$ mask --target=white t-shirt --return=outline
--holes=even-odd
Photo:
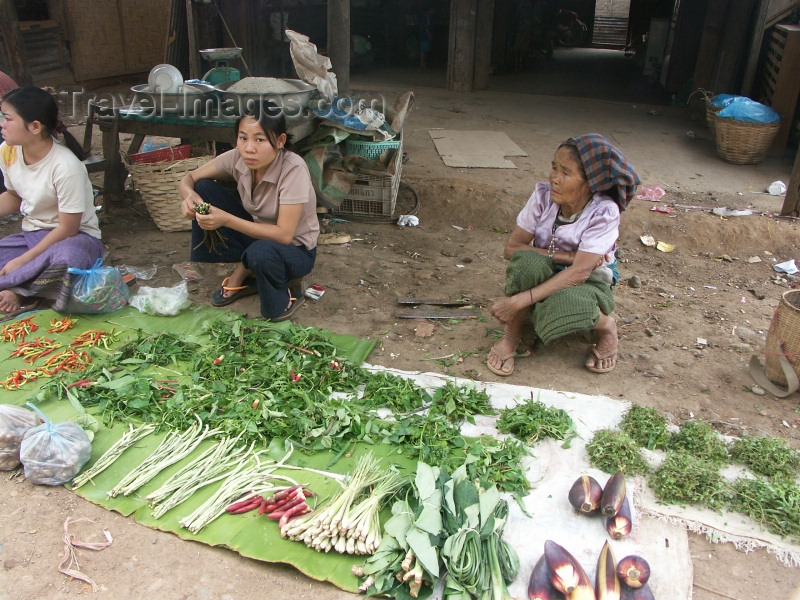
[[[22,200],[20,210],[23,216],[22,231],[33,231],[43,229],[54,229],[58,224],[58,212],[71,213],[82,213],[80,230],[98,239],[102,238],[95,209],[91,184],[85,166],[70,150],[54,139],[53,147],[44,158],[32,165],[26,165],[23,159],[22,147],[0,144],[0,165],[7,189],[15,192]]]

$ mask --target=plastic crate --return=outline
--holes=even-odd
[[[394,175],[379,176],[375,175],[358,175],[350,191],[345,197],[340,206],[334,210],[334,213],[367,216],[393,216],[402,173],[402,140],[399,140],[393,161],[395,170]]]
[[[348,155],[353,154],[373,160],[378,160],[381,154],[387,150],[400,148],[403,140],[399,139],[378,142],[372,141],[357,141],[347,138],[345,141],[345,150]]]
[[[184,144],[182,145],[174,146],[151,151],[132,154],[128,156],[129,160],[133,163],[150,163],[181,160],[190,157],[192,144]]]

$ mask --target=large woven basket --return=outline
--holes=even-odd
[[[757,164],[764,160],[766,152],[774,140],[780,128],[780,121],[773,123],[750,123],[722,117],[715,113],[713,120],[717,154],[725,161],[735,164]]]
[[[182,199],[177,189],[178,183],[186,174],[212,159],[212,156],[199,156],[176,161],[169,161],[149,163],[132,163],[127,157],[123,157],[133,180],[135,188],[139,191],[154,222],[161,231],[170,232],[191,230],[191,220],[187,220],[183,215],[180,209]]]
[[[783,294],[767,335],[765,354],[765,376],[774,383],[783,386],[787,386],[787,379],[781,367],[780,357],[784,356],[794,368],[795,372],[800,376],[800,290],[790,290]]]
[[[712,97],[706,96],[705,102],[706,114],[706,122],[708,127],[713,135],[715,135],[715,123],[714,118],[717,112],[719,112],[724,107],[720,106],[715,106],[711,104]]]

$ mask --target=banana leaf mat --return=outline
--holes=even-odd
[[[263,561],[288,563],[312,578],[327,581],[344,590],[357,592],[358,580],[350,572],[351,565],[363,562],[363,558],[319,553],[300,543],[281,539],[276,521],[252,514],[245,515],[223,515],[194,535],[179,524],[179,520],[199,507],[218,487],[214,484],[205,487],[158,519],[154,519],[145,497],[181,468],[202,454],[213,442],[204,440],[190,455],[166,469],[133,495],[110,497],[106,494],[126,474],[141,463],[165,437],[165,433],[153,433],[127,450],[108,468],[91,481],[74,491],[85,499],[134,519],[145,526],[174,533],[184,539],[230,548],[244,556]],[[172,318],[145,315],[130,307],[105,315],[72,315],[75,327],[63,333],[44,333],[53,319],[62,319],[64,315],[47,310],[34,313],[31,320],[40,328],[26,339],[42,335],[61,342],[66,346],[77,336],[89,330],[112,330],[117,341],[107,349],[95,348],[93,362],[107,360],[116,348],[136,336],[138,330],[151,333],[169,332],[179,334],[187,340],[204,343],[203,326],[214,319],[233,320],[239,317],[238,313],[197,305]],[[341,473],[352,472],[356,458],[365,451],[357,445],[352,452],[330,467],[332,453],[302,454],[294,451],[287,462],[294,465]],[[368,357],[376,342],[338,334],[330,334],[339,355],[359,365]],[[323,501],[337,490],[338,484],[327,476],[296,470],[279,470],[275,472],[305,483]],[[88,468],[129,429],[128,423],[116,423],[110,428],[101,425],[92,442],[92,458],[83,468]],[[37,392],[46,379],[42,377],[17,389],[0,389],[0,403],[23,405]],[[47,400],[36,404],[53,422],[75,419],[79,413],[66,401]],[[12,341],[0,341],[0,377],[3,382],[13,370],[30,368],[22,359],[9,357],[15,347]],[[367,447],[377,459],[386,461],[393,448],[379,445]],[[286,453],[282,443],[270,449],[270,457],[280,460]],[[274,324],[281,330],[292,326],[289,322]],[[394,455],[392,463],[399,462]]]

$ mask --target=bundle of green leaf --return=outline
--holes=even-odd
[[[542,402],[531,398],[523,403],[500,411],[500,416],[497,422],[497,427],[500,432],[512,434],[527,444],[532,444],[546,437],[564,441],[562,448],[569,448],[571,440],[576,434],[575,424],[567,413],[562,409],[547,406]]]
[[[384,594],[397,598],[418,597],[423,583],[431,585],[445,575],[444,598],[451,600],[510,600],[507,587],[519,571],[519,561],[516,552],[501,538],[508,514],[508,505],[493,484],[483,488],[469,478],[466,465],[461,465],[450,478],[444,470],[419,462],[412,493],[392,506],[392,517],[385,523],[383,540],[377,552],[361,567],[354,568],[354,574],[366,578],[359,589],[370,594]]]
[[[651,469],[643,456],[640,448],[634,439],[624,432],[614,429],[598,429],[586,447],[591,465],[602,470],[607,473],[614,473],[620,469],[628,475],[639,473],[646,473]]]
[[[625,414],[620,425],[621,430],[629,436],[641,446],[651,450],[666,449],[670,438],[670,434],[666,417],[655,408],[633,405]]]
[[[744,436],[735,441],[730,452],[733,459],[746,465],[755,473],[777,480],[793,481],[797,476],[800,469],[800,453],[783,440],[769,437]]]
[[[474,414],[493,414],[488,394],[472,385],[446,384],[430,392],[411,379],[392,374],[361,369],[337,354],[337,347],[326,332],[313,328],[277,328],[261,321],[236,319],[211,322],[203,332],[212,341],[203,345],[171,333],[150,334],[141,331],[111,356],[108,366],[97,365],[83,374],[49,380],[37,395],[38,401],[68,399],[77,410],[90,409],[108,426],[117,421],[154,424],[159,429],[186,430],[197,417],[224,436],[239,436],[242,443],[263,446],[267,440],[283,440],[302,452],[333,451],[332,465],[358,442],[389,445],[410,458],[432,464],[447,464],[451,470],[473,454],[480,459],[472,463],[472,476],[493,480],[502,490],[523,495],[529,486],[519,462],[525,450],[510,440],[497,443],[461,436],[461,421],[474,422]],[[391,418],[377,409],[392,411]]]
[[[690,420],[680,425],[679,431],[671,436],[668,446],[669,450],[684,451],[698,458],[719,464],[729,461],[729,452],[726,444],[720,437],[710,423],[702,420]]]

